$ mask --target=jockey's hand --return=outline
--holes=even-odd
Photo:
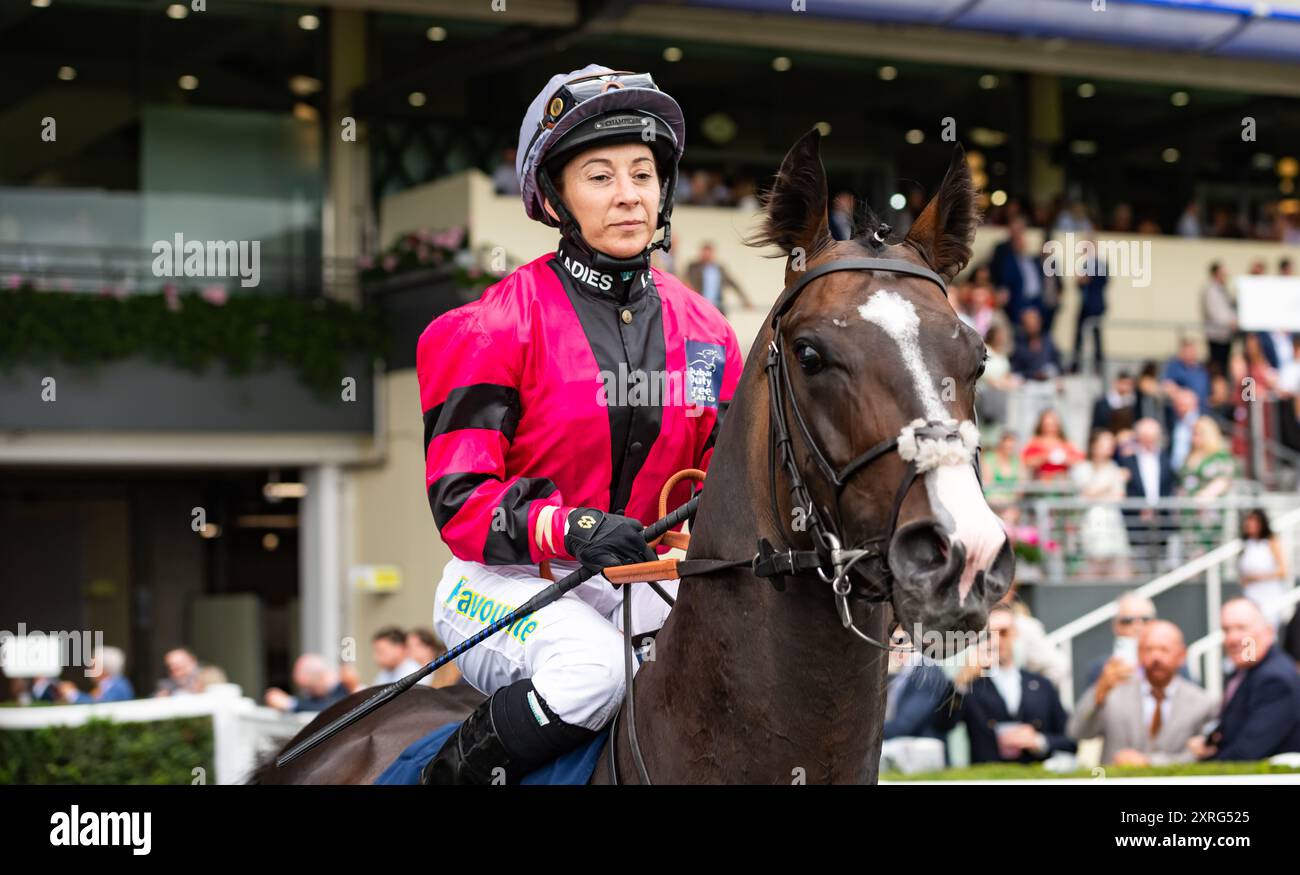
[[[570,512],[564,541],[566,550],[588,570],[599,573],[606,567],[652,561],[659,558],[646,542],[643,532],[645,528],[640,521],[629,517],[606,513],[594,508],[578,508]]]

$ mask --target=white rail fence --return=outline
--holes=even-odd
[[[20,708],[0,708],[0,730],[29,730],[52,726],[81,726],[91,719],[107,719],[117,722],[148,722],[194,717],[211,716],[213,725],[215,782],[219,784],[242,783],[261,758],[280,747],[317,715],[313,713],[287,714],[256,703],[242,694],[238,684],[220,684],[200,694],[94,704]]]

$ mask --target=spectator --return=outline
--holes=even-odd
[[[501,160],[492,173],[492,177],[495,193],[499,195],[517,195],[521,192],[516,167],[517,148],[513,147],[506,147],[503,151]]]
[[[1144,546],[1143,557],[1154,566],[1159,550],[1168,540],[1168,520],[1165,512],[1158,508],[1160,501],[1173,495],[1175,478],[1168,456],[1163,450],[1161,428],[1154,419],[1144,418],[1135,425],[1136,446],[1132,454],[1121,459],[1121,464],[1130,471],[1126,489],[1126,497],[1143,499],[1146,506],[1139,510],[1125,509],[1124,514],[1131,544]]]
[[[1202,501],[1208,501],[1221,497],[1229,491],[1236,476],[1236,462],[1226,448],[1222,433],[1214,418],[1202,415],[1196,420],[1188,454],[1178,475],[1184,494]]]
[[[211,665],[204,665],[199,667],[196,677],[197,679],[197,692],[203,692],[216,685],[225,684],[229,682],[226,674],[221,668]]]
[[[1284,601],[1291,590],[1291,580],[1281,541],[1273,531],[1267,513],[1257,508],[1248,512],[1241,524],[1242,551],[1238,561],[1239,582],[1244,597],[1254,603],[1271,626],[1276,629],[1284,625],[1290,617],[1291,609]]]
[[[1041,621],[1034,617],[1025,602],[1018,597],[1019,584],[1014,582],[1001,602],[1011,608],[1015,621],[1015,658],[1018,666],[1046,677],[1059,690],[1070,670],[1069,665],[1060,649],[1047,641],[1047,632]]]
[[[1230,383],[1228,377],[1222,374],[1213,374],[1211,378],[1211,386],[1210,407],[1207,413],[1214,418],[1222,431],[1229,432],[1235,427],[1235,401],[1232,395]]]
[[[1221,625],[1224,635],[1224,651],[1236,669],[1227,681],[1217,728],[1206,737],[1197,736],[1189,741],[1189,748],[1198,758],[1233,761],[1262,760],[1283,752],[1300,752],[1300,678],[1294,662],[1275,646],[1275,630],[1251,600],[1240,598],[1225,602],[1221,611]]]
[[[55,703],[59,701],[59,690],[57,678],[43,677],[36,677],[31,680],[30,695],[31,701],[37,701],[49,703]]]
[[[1107,266],[1098,250],[1095,273],[1080,276],[1077,281],[1080,298],[1080,308],[1076,322],[1071,373],[1079,373],[1082,366],[1084,333],[1091,333],[1093,340],[1093,361],[1095,372],[1098,376],[1104,375],[1104,354],[1102,336],[1102,322],[1106,309],[1105,289],[1108,281]],[[1088,240],[1096,247],[1095,236]]]
[[[1180,237],[1189,238],[1197,238],[1201,236],[1201,224],[1199,207],[1195,201],[1190,201],[1186,206],[1178,221],[1177,228],[1177,233]]]
[[[924,737],[944,740],[946,734],[939,729],[939,716],[948,693],[948,683],[942,668],[925,660],[920,653],[899,649],[892,649],[889,654],[889,665],[883,733],[885,739],[908,737]]]
[[[701,244],[698,258],[687,266],[686,284],[699,293],[725,315],[726,311],[724,293],[729,288],[738,296],[746,309],[753,309],[753,303],[733,277],[722,264],[716,261],[713,244],[706,241]]]
[[[1216,421],[1211,416],[1202,416],[1196,421],[1189,453],[1178,474],[1183,494],[1202,503],[1209,503],[1226,495],[1232,487],[1236,474],[1236,462],[1226,448],[1222,433]],[[1196,539],[1202,551],[1211,550],[1221,542],[1223,537],[1223,512],[1216,508],[1186,509],[1181,512],[1183,532]]]
[[[1162,387],[1167,395],[1173,396],[1175,387],[1187,388],[1195,392],[1200,406],[1204,407],[1209,405],[1209,373],[1200,361],[1195,340],[1189,337],[1184,337],[1180,339],[1178,355],[1167,362],[1161,378]]]
[[[973,279],[950,288],[950,292],[955,295],[956,300],[954,308],[960,320],[980,333],[980,337],[986,337],[993,324],[994,316],[994,309],[992,301],[992,291],[989,286],[977,284]]]
[[[1114,432],[1131,428],[1136,420],[1136,388],[1134,380],[1130,372],[1122,369],[1115,378],[1109,391],[1097,399],[1093,406],[1091,431],[1102,429]]]
[[[1017,438],[1012,430],[1004,430],[1000,436],[993,452],[981,458],[982,469],[981,476],[987,501],[991,504],[1006,504],[1018,500],[1022,476],[1021,460],[1016,447]]]
[[[1114,660],[1124,662],[1141,673],[1142,669],[1137,659],[1138,641],[1145,626],[1157,618],[1155,604],[1148,598],[1138,595],[1134,592],[1125,592],[1116,599],[1116,614],[1112,621],[1113,644],[1111,656],[1098,658],[1089,664],[1086,674],[1086,685],[1091,686],[1096,683],[1107,664]]]
[[[409,631],[407,636],[408,652],[418,664],[427,665],[446,653],[446,648],[430,628],[417,628]],[[421,684],[435,688],[447,687],[463,682],[461,674],[453,661],[442,666],[432,674],[422,679]]]
[[[155,695],[159,697],[173,695],[190,694],[200,692],[199,671],[199,663],[192,651],[184,647],[179,647],[168,651],[164,656],[164,661],[169,676],[159,681]]]
[[[1078,490],[1079,497],[1090,504],[1084,514],[1081,533],[1084,554],[1092,574],[1103,577],[1113,575],[1128,576],[1128,561],[1131,551],[1122,514],[1117,503],[1125,497],[1127,480],[1131,474],[1114,461],[1116,445],[1114,435],[1108,431],[1101,430],[1093,433],[1090,441],[1088,458],[1072,467],[1070,475]]]
[[[1033,436],[1022,452],[1022,458],[1032,479],[1046,481],[1065,478],[1070,468],[1084,458],[1084,454],[1063,435],[1059,416],[1054,409],[1046,409],[1040,415]]]
[[[1237,327],[1236,306],[1228,292],[1226,276],[1220,263],[1216,261],[1210,265],[1208,281],[1201,291],[1201,309],[1208,349],[1207,365],[1212,370],[1216,369],[1219,374],[1227,374],[1232,339]]]
[[[315,712],[322,711],[346,697],[349,691],[339,678],[339,673],[329,667],[320,655],[306,652],[296,660],[293,671],[293,681],[300,694],[297,698],[274,686],[266,691],[264,699],[267,705],[285,712]]]
[[[1176,625],[1167,621],[1152,620],[1140,633],[1137,656],[1142,675],[1126,662],[1115,659],[1108,663],[1095,684],[1088,688],[1078,702],[1069,724],[1069,734],[1078,740],[1099,736],[1104,738],[1103,763],[1135,766],[1193,761],[1195,757],[1187,745],[1215,715],[1216,703],[1202,688],[1178,676],[1187,659],[1183,633]]]
[[[980,421],[989,424],[1000,424],[1006,422],[1008,394],[1021,385],[1022,379],[1012,372],[1007,352],[1009,341],[1009,333],[1002,323],[996,320],[991,325],[985,344],[987,356],[984,371],[979,380],[980,391],[976,395],[975,403]]]
[[[1169,454],[1171,467],[1176,471],[1180,471],[1191,450],[1194,429],[1201,416],[1199,399],[1193,391],[1175,386],[1170,392],[1174,416],[1171,424]]]
[[[59,686],[62,698],[70,704],[85,704],[131,700],[135,697],[132,685],[124,675],[125,663],[125,654],[120,648],[109,646],[98,650],[94,653],[87,667],[89,675],[96,677],[93,694],[81,691],[70,681],[60,682]]]
[[[1039,310],[1042,324],[1048,322],[1044,312],[1048,306],[1044,298],[1044,275],[1043,266],[1037,255],[1030,252],[1025,235],[1026,224],[1023,218],[1017,218],[1009,224],[1009,237],[995,247],[991,260],[992,279],[1004,298],[1004,307],[1012,324],[1020,324],[1022,311],[1030,308]]]
[[[1011,360],[1012,370],[1026,380],[1048,380],[1060,375],[1062,371],[1061,359],[1052,339],[1044,328],[1040,311],[1032,307],[1027,307],[1021,311],[1021,329],[1016,341],[1016,347]]]
[[[1044,759],[1056,751],[1074,752],[1075,742],[1065,734],[1067,720],[1057,690],[1046,677],[1017,667],[1014,658],[1016,628],[1014,612],[1003,603],[991,608],[988,620],[988,633],[975,648],[976,660],[960,669],[953,681],[955,708],[940,713],[940,732],[946,732],[959,719],[965,724],[969,738],[971,763],[1014,761],[1028,763]]]
[[[833,199],[829,216],[830,230],[834,239],[839,240],[849,240],[852,236],[854,225],[854,218],[855,200],[853,194],[846,192],[839,192]]]
[[[1143,366],[1138,375],[1136,390],[1135,417],[1138,421],[1143,418],[1153,418],[1162,429],[1167,428],[1173,417],[1172,409],[1157,378],[1158,366],[1154,361],[1147,361]]]
[[[372,638],[372,653],[379,670],[372,685],[377,686],[393,683],[423,667],[408,656],[406,633],[398,627],[390,626],[379,630]]]

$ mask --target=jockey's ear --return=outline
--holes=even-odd
[[[543,199],[544,203],[544,207],[547,213],[559,223],[561,220],[557,213],[551,205],[549,199],[544,196]]]

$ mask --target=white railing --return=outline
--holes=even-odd
[[[1159,576],[1134,590],[1137,595],[1152,598],[1177,586],[1197,579],[1204,573],[1206,581],[1205,599],[1209,634],[1196,642],[1200,654],[1208,645],[1200,643],[1222,633],[1219,624],[1224,566],[1238,557],[1244,548],[1241,539],[1234,539],[1170,572]],[[1116,603],[1110,602],[1049,633],[1045,640],[1060,650],[1066,662],[1067,669],[1061,694],[1064,702],[1070,705],[1076,700],[1073,683],[1073,642],[1078,636],[1110,621],[1117,612]],[[1275,535],[1286,536],[1300,525],[1300,508],[1278,517],[1272,526]],[[1213,693],[1222,691],[1222,661],[1211,659],[1204,677],[1207,690]]]
[[[297,734],[316,714],[285,714],[242,696],[237,684],[223,684],[210,687],[205,693],[94,704],[0,709],[0,730],[29,730],[52,726],[79,726],[91,719],[108,719],[118,722],[143,722],[209,716],[213,722],[215,779],[217,784],[234,784],[243,782],[261,757],[277,749]]]

